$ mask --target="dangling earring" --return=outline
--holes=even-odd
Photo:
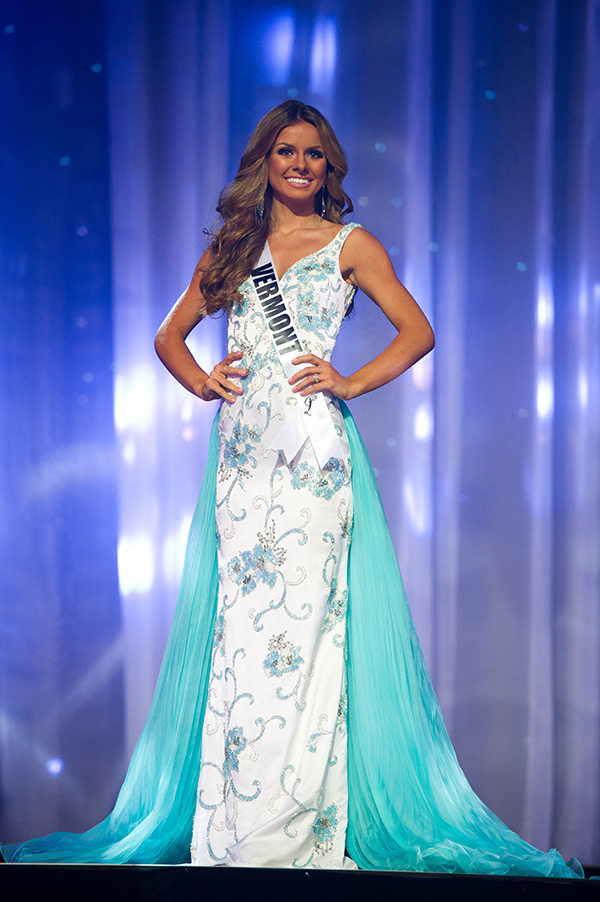
[[[264,213],[264,196],[259,202],[257,205],[256,209],[257,215],[261,218],[263,217]]]
[[[326,188],[324,184],[322,188],[321,205],[321,209],[320,218],[325,220],[326,212]]]

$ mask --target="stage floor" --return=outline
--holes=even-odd
[[[200,868],[188,866],[104,865],[62,865],[2,864],[0,868],[0,898],[12,901],[22,898],[52,898],[65,902],[85,898],[87,902],[122,902],[175,900],[179,902],[197,902],[208,897],[231,900],[250,897],[288,902],[312,902],[352,899],[391,900],[403,902],[468,902],[473,899],[488,902],[548,902],[555,900],[600,899],[600,880],[556,880],[531,878],[389,872],[222,868]],[[592,876],[600,873],[596,867],[585,872]]]

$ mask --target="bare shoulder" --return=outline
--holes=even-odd
[[[200,285],[205,272],[214,259],[213,249],[209,247],[204,251],[197,264],[189,284],[177,301],[166,319],[171,320],[177,317],[185,321],[187,327],[192,321],[196,325],[205,314],[205,305]]]
[[[202,255],[197,265],[196,269],[195,274],[201,278],[205,270],[210,266],[214,259],[214,253],[212,248],[213,247],[209,245],[205,250]]]
[[[213,262],[214,254],[210,245],[202,254],[194,270],[192,277],[188,286],[180,299],[188,300],[192,298],[198,299],[201,298],[200,283],[209,265]]]
[[[385,253],[383,246],[375,236],[362,226],[358,226],[350,232],[345,241],[344,248],[349,250],[354,249],[359,252],[373,250],[379,248]]]
[[[393,267],[387,252],[379,240],[366,229],[361,227],[353,229],[347,237],[340,255],[340,268],[346,280],[357,284],[355,274],[365,270],[366,268],[393,272]]]

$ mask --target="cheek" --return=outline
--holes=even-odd
[[[268,172],[269,178],[279,176],[286,170],[287,166],[286,158],[275,155],[269,158]]]

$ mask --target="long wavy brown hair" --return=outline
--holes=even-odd
[[[268,179],[268,158],[278,136],[284,128],[298,121],[308,122],[316,128],[325,152],[327,167],[324,191],[326,206],[325,218],[329,221],[342,224],[342,216],[353,211],[352,202],[342,188],[342,182],[347,172],[347,164],[344,152],[330,124],[317,109],[296,100],[289,100],[274,108],[262,118],[256,127],[241,159],[238,171],[233,181],[222,190],[216,211],[222,216],[223,224],[211,236],[212,262],[204,269],[200,284],[208,315],[230,309],[240,297],[238,286],[248,277],[258,260],[272,227],[272,194]],[[315,210],[321,214],[322,192],[315,197]]]

